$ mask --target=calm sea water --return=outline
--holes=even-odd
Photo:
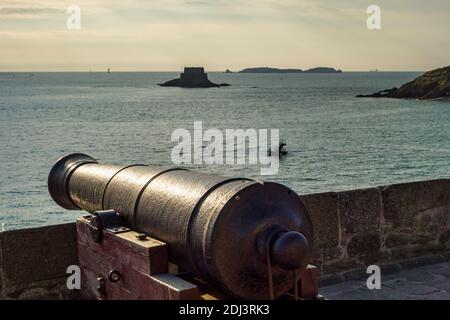
[[[416,77],[418,73],[379,73],[311,74],[235,74],[209,73],[211,81],[231,83],[231,87],[204,89],[161,88],[155,84],[179,76],[175,73],[35,73],[0,73],[0,221],[6,229],[20,228],[71,221],[80,215],[80,211],[66,211],[54,204],[47,192],[47,175],[54,161],[61,156],[73,152],[84,152],[102,161],[127,164],[139,162],[160,165],[171,165],[170,154],[173,145],[170,141],[171,132],[177,128],[192,129],[194,121],[203,121],[204,128],[279,128],[281,137],[287,140],[288,156],[281,161],[279,175],[262,178],[284,183],[303,194],[450,176],[450,102],[429,102],[409,100],[374,99],[356,99],[355,94],[372,92],[399,85]],[[206,166],[196,166],[197,170],[233,176],[246,176],[259,178],[259,166]]]

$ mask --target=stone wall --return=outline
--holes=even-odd
[[[315,234],[315,250],[313,262],[320,268],[322,274],[333,273],[354,268],[364,268],[371,264],[377,264],[444,252],[450,250],[450,179],[445,179],[409,183],[340,192],[314,194],[302,196],[303,201],[310,212],[313,222]]]
[[[36,228],[6,231],[0,233],[0,299],[22,299],[35,298],[56,299],[72,297],[77,292],[66,290],[67,267],[74,264],[78,264],[75,223]]]
[[[446,252],[450,249],[450,179],[442,179],[339,192],[322,193],[301,196],[310,213],[314,225],[315,241],[313,263],[319,267],[322,274],[336,273],[355,268],[364,268],[371,264],[379,264]],[[67,224],[29,229],[7,231],[0,233],[0,299],[47,298],[75,298],[77,292],[66,290],[66,267],[77,262],[76,228],[74,223]]]

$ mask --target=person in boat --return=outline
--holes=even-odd
[[[287,145],[285,141],[282,141],[281,143],[280,141],[279,148],[278,152],[280,156],[283,155],[287,155],[289,151],[285,150],[285,146]],[[272,151],[270,150],[272,149],[269,149],[268,154],[268,156],[271,156]]]

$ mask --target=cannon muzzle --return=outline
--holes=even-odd
[[[260,182],[243,178],[230,178],[194,172],[179,168],[161,168],[139,164],[123,166],[98,163],[94,158],[84,154],[76,153],[61,158],[53,165],[48,178],[49,192],[55,202],[65,209],[81,209],[92,213],[102,210],[114,209],[129,228],[168,243],[170,261],[204,280],[215,284],[238,298],[251,299],[266,299],[270,290],[275,298],[285,293],[293,286],[293,270],[305,268],[311,255],[313,238],[312,224],[307,211],[298,195],[286,186],[271,182]],[[268,270],[271,271],[272,285],[268,281]]]

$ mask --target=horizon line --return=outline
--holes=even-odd
[[[0,73],[108,73],[108,69],[104,70],[100,70],[39,70],[20,70],[0,71]],[[110,73],[165,73],[182,72],[182,70],[165,70],[161,71],[151,70],[142,70],[138,71],[134,70],[117,70],[119,71],[110,70]],[[373,73],[382,72],[426,72],[426,70],[363,70],[351,70],[347,71],[340,69],[342,73],[361,72]],[[226,73],[227,68],[224,70],[205,70],[205,72],[211,72]],[[327,73],[313,73],[303,72],[306,74],[327,74]],[[240,73],[238,72],[245,69],[243,69],[236,71],[229,70],[233,73]],[[302,72],[292,72],[292,74],[297,74]],[[278,68],[281,69],[292,69],[290,68]],[[267,73],[266,74],[272,74],[277,72]],[[264,74],[266,73],[254,73],[257,74]],[[254,74],[252,73],[244,73],[247,74]],[[283,74],[288,74],[287,72]],[[328,73],[331,74],[335,73]]]

